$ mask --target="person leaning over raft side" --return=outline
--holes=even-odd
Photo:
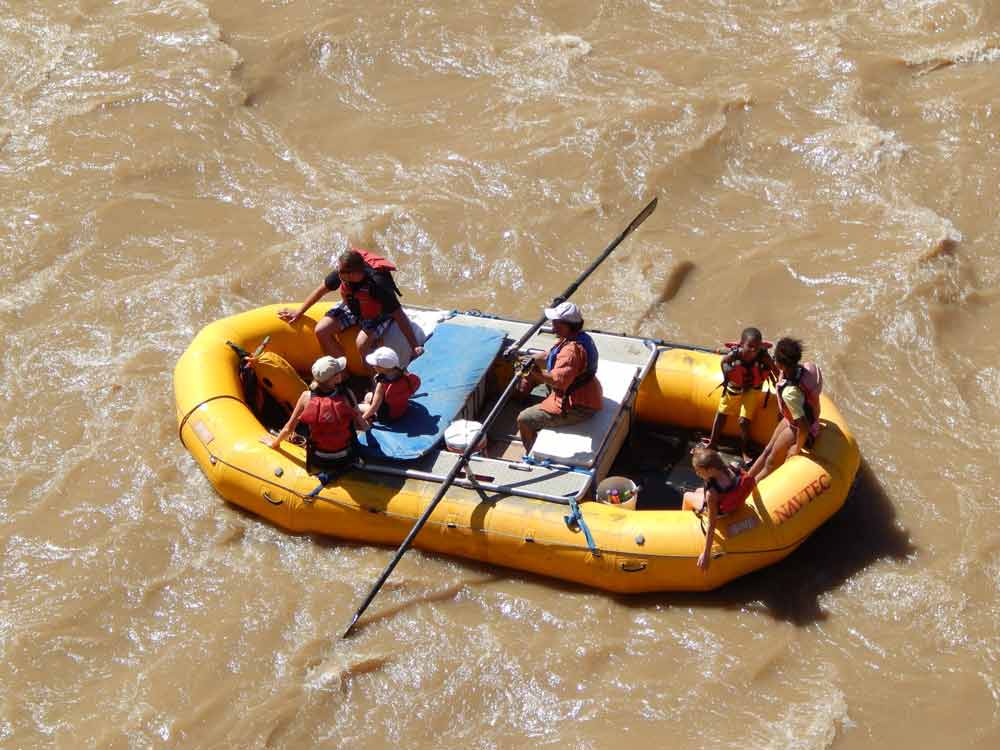
[[[583,318],[577,306],[570,302],[563,302],[555,307],[545,309],[545,317],[550,320],[558,341],[548,352],[533,355],[538,366],[527,375],[530,384],[544,383],[551,389],[548,395],[540,404],[523,409],[517,417],[518,429],[526,454],[530,452],[539,430],[574,424],[584,421],[601,409],[603,401],[602,387],[596,376],[598,357],[596,346],[590,336],[583,331]]]
[[[784,463],[786,458],[797,454],[811,445],[820,428],[819,392],[822,386],[822,376],[815,364],[800,365],[802,346],[800,341],[790,338],[782,338],[776,344],[774,358],[782,376],[777,385],[779,411],[783,418],[776,427],[765,449],[750,468],[749,472],[759,482]]]
[[[340,290],[342,301],[326,313],[316,326],[315,333],[323,351],[332,356],[342,356],[346,354],[337,339],[337,334],[353,325],[359,325],[357,344],[362,359],[379,344],[394,321],[411,347],[411,358],[417,358],[423,351],[416,338],[409,319],[398,301],[399,292],[390,272],[391,264],[374,254],[352,249],[339,254],[337,266],[308,297],[296,312],[286,307],[278,312],[280,319],[293,325],[315,304],[330,291]]]
[[[354,428],[365,430],[369,427],[358,410],[356,401],[348,389],[340,387],[348,375],[346,357],[323,356],[312,365],[313,381],[308,389],[301,394],[288,420],[276,437],[262,437],[261,441],[275,450],[292,434],[300,420],[310,428],[307,443],[309,450],[309,460],[325,468],[349,464],[353,459],[353,450],[355,439]]]
[[[755,486],[755,479],[747,471],[727,465],[718,452],[705,446],[696,446],[692,453],[692,466],[695,472],[704,482],[704,486],[698,490],[684,493],[682,509],[694,511],[699,516],[707,510],[708,514],[708,527],[705,533],[705,547],[697,561],[697,565],[703,572],[707,572],[711,561],[711,546],[714,536],[714,528],[719,517],[736,511],[743,505]]]

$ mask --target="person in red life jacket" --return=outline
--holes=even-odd
[[[262,442],[275,449],[294,432],[300,421],[309,427],[307,441],[310,461],[323,466],[330,466],[347,463],[353,459],[354,429],[366,430],[369,426],[362,418],[354,398],[348,389],[342,386],[348,375],[346,357],[323,356],[312,365],[313,381],[308,389],[301,394],[288,420],[276,437],[262,438]]]
[[[577,306],[570,302],[563,302],[555,307],[545,309],[545,315],[552,323],[552,328],[559,341],[548,351],[533,355],[538,366],[529,373],[529,386],[543,383],[551,389],[548,395],[540,404],[523,409],[517,417],[518,430],[526,453],[530,452],[538,432],[543,429],[579,423],[589,418],[603,407],[603,391],[596,375],[598,363],[598,351],[592,339],[583,329],[583,318]]]
[[[367,364],[375,370],[374,380],[375,386],[373,391],[366,393],[363,402],[362,417],[370,424],[377,420],[386,423],[399,419],[407,410],[411,396],[419,389],[421,381],[419,377],[400,368],[398,354],[390,347],[380,347],[366,357]]]
[[[323,351],[332,356],[344,356],[344,351],[337,339],[337,334],[354,325],[358,325],[357,345],[362,358],[378,346],[391,325],[395,322],[411,348],[411,358],[419,357],[423,350],[415,335],[410,321],[398,300],[399,292],[390,272],[396,267],[380,256],[363,250],[351,249],[338,256],[337,269],[328,274],[323,283],[314,290],[296,311],[285,307],[277,313],[283,321],[293,325],[310,308],[329,292],[339,290],[342,298],[341,302],[329,310],[316,326],[315,332]]]
[[[705,446],[696,446],[692,453],[692,466],[695,472],[704,482],[704,486],[695,491],[684,493],[682,510],[691,510],[700,516],[707,511],[708,515],[708,527],[705,533],[705,548],[698,558],[697,565],[703,572],[707,572],[711,562],[711,548],[717,519],[740,509],[751,494],[756,484],[754,477],[741,468],[728,465],[718,452]]]
[[[748,327],[742,332],[739,344],[731,344],[718,352],[723,355],[721,365],[723,374],[722,395],[707,446],[715,449],[727,417],[737,415],[741,441],[740,448],[743,460],[749,465],[750,429],[751,421],[764,400],[763,386],[767,380],[776,381],[779,374],[778,368],[767,350],[772,344],[763,341],[762,335],[758,328]]]
[[[764,450],[751,467],[750,472],[759,482],[784,463],[786,458],[797,454],[810,445],[820,430],[820,393],[822,389],[822,373],[813,362],[801,364],[802,346],[800,341],[790,338],[783,338],[777,342],[774,357],[782,376],[777,385],[778,404],[782,417]]]

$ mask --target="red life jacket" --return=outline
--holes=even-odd
[[[756,485],[756,480],[743,469],[739,469],[736,480],[728,490],[722,491],[714,480],[709,480],[708,487],[715,490],[718,495],[718,509],[720,514],[728,514],[740,509],[750,495]]]
[[[377,254],[367,250],[355,247],[350,248],[361,255],[366,265],[375,271],[394,272],[398,269],[392,262]]]
[[[820,395],[823,385],[823,379],[822,372],[816,364],[811,362],[807,362],[798,366],[794,375],[789,378],[783,378],[778,384],[778,404],[782,415],[790,424],[794,420],[782,396],[784,389],[790,385],[797,386],[803,393],[805,397],[805,413],[810,425],[810,432],[814,436],[819,432],[820,403]]]
[[[313,393],[301,416],[301,421],[309,426],[309,441],[315,449],[327,453],[334,453],[346,449],[351,441],[353,424],[354,406],[343,393],[338,392],[327,395]]]
[[[347,282],[341,278],[340,291],[343,301],[351,311],[362,320],[375,320],[381,318],[383,314],[381,302],[377,299],[373,274],[378,273],[384,273],[388,278],[393,290],[397,295],[401,294],[390,273],[398,269],[395,265],[383,257],[369,251],[358,248],[351,248],[361,255],[365,263],[365,278],[356,284]]]
[[[410,397],[417,391],[421,383],[420,378],[416,374],[404,372],[400,377],[392,381],[385,379],[384,403],[387,407],[389,419],[397,419],[405,413],[408,407]]]
[[[728,342],[724,345],[729,348],[729,352],[723,357],[733,356],[732,363],[727,366],[724,362],[722,366],[723,378],[723,384],[727,390],[733,393],[739,393],[747,388],[760,389],[767,380],[770,374],[768,350],[774,345],[764,340],[754,359],[750,362],[745,361],[738,352],[740,347],[739,342]]]

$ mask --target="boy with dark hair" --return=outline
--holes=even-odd
[[[723,376],[723,392],[707,444],[707,448],[715,448],[728,415],[737,416],[741,439],[740,446],[743,461],[749,464],[749,434],[751,421],[764,399],[763,386],[769,380],[776,381],[778,369],[768,350],[772,344],[763,340],[761,332],[756,327],[748,327],[742,332],[739,344],[729,344],[718,352],[724,354],[721,364]]]

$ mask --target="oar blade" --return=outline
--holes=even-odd
[[[658,202],[658,197],[654,197],[646,207],[635,218],[623,232],[623,237],[629,234],[633,231],[647,219],[656,209]]]
[[[361,615],[361,613],[359,610],[354,616],[350,623],[340,638],[346,639],[350,634]]]

